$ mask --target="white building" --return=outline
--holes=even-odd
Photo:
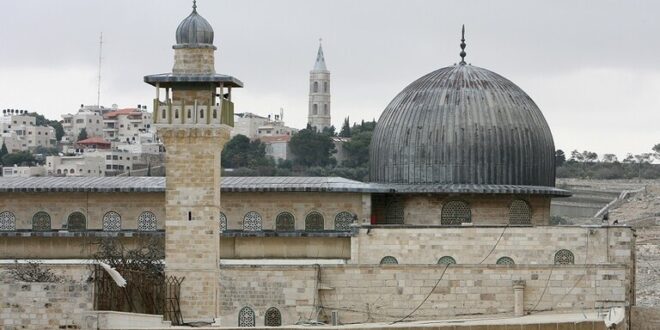
[[[71,143],[76,141],[79,134],[82,129],[86,130],[88,137],[103,137],[103,129],[104,125],[100,107],[82,106],[80,110],[75,114],[68,114],[62,115],[63,120],[62,124],[65,134],[61,141],[64,142]]]
[[[36,117],[28,115],[26,110],[18,110],[18,112],[10,113],[3,111],[3,115],[0,119],[0,145],[4,142],[9,152],[15,152],[20,151],[33,150],[37,147],[54,147],[56,143],[56,137],[54,128],[49,126],[36,126]]]
[[[297,129],[286,126],[283,120],[283,112],[281,109],[280,114],[270,115],[266,117],[251,113],[248,112],[235,114],[235,125],[230,136],[235,136],[239,134],[247,136],[251,140],[257,139],[266,136],[292,135],[298,131]]]
[[[103,134],[104,138],[110,141],[127,142],[134,142],[139,138],[140,134],[146,133],[151,131],[152,123],[152,114],[146,110],[146,106],[138,108],[131,108],[119,109],[107,112],[103,116]]]
[[[143,169],[146,165],[140,154],[119,150],[95,150],[72,156],[48,156],[46,159],[46,170],[48,175],[59,176],[90,176],[94,177],[101,176],[112,176],[131,171],[137,166]]]
[[[2,177],[23,177],[46,176],[46,168],[42,166],[11,166],[2,168]]]
[[[289,160],[293,158],[291,151],[289,147],[290,135],[280,135],[278,136],[265,136],[260,138],[260,141],[266,145],[265,151],[267,156],[273,157],[276,161],[285,160]]]

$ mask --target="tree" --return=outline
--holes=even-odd
[[[344,149],[347,154],[347,159],[341,164],[344,166],[353,168],[358,167],[367,167],[369,162],[369,148],[373,132],[374,131],[361,131],[353,136],[348,142],[344,143]]]
[[[555,166],[557,167],[561,166],[565,163],[566,159],[566,157],[564,151],[560,149],[557,149],[555,155]]]
[[[295,157],[294,164],[308,167],[312,166],[324,166],[333,165],[336,161],[330,156],[336,152],[334,144],[330,135],[318,132],[314,129],[308,126],[308,128],[304,129],[293,135],[289,143],[292,152]]]
[[[574,150],[571,152],[571,156],[570,160],[578,162],[583,162],[584,160],[584,155],[580,152],[578,150]]]
[[[351,128],[349,122],[349,117],[346,117],[342,126],[341,130],[339,134],[340,137],[351,137]]]
[[[22,152],[11,153],[7,154],[2,157],[2,164],[6,166],[21,165],[29,165],[34,164],[35,160],[33,156],[30,152],[26,151],[20,151]]]
[[[223,168],[233,168],[248,167],[252,168],[261,167],[274,167],[274,162],[273,165],[266,155],[265,148],[267,147],[259,140],[251,141],[247,136],[239,134],[231,139],[225,146],[222,152],[221,161]]]
[[[79,133],[77,140],[77,141],[81,141],[84,140],[88,138],[88,134],[87,133],[86,128],[82,128]]]
[[[660,160],[660,142],[652,147],[652,149],[654,153],[654,157],[659,160]]]
[[[589,162],[593,162],[597,160],[598,158],[598,157],[597,153],[585,150],[582,153],[584,161]]]
[[[335,136],[337,135],[335,131],[336,130],[334,126],[335,125],[333,125],[329,127],[325,127],[322,129],[322,133],[329,136]]]
[[[614,154],[604,154],[602,158],[602,161],[608,163],[613,163],[618,162],[617,156]]]
[[[2,147],[0,149],[0,164],[2,158],[9,153],[5,143],[3,140]]]

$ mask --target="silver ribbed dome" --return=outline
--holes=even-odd
[[[213,46],[214,32],[212,27],[207,20],[197,13],[196,8],[194,8],[192,13],[180,23],[176,31],[176,40],[177,46]]]
[[[555,186],[554,144],[551,132],[539,108],[525,92],[509,80],[491,71],[469,65],[459,64],[432,72],[415,81],[398,94],[385,109],[376,126],[370,146],[370,178],[372,182],[415,184],[474,184]]]

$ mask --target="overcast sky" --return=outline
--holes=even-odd
[[[575,149],[617,154],[649,152],[652,145],[660,141],[660,1],[386,1],[346,0],[252,1],[198,0],[198,11],[215,27],[216,71],[238,77],[246,86],[234,95],[237,112],[276,113],[284,107],[286,123],[297,128],[306,124],[309,71],[314,63],[319,38],[323,38],[327,66],[332,73],[332,123],[338,127],[347,115],[353,121],[377,119],[387,104],[409,83],[429,72],[459,62],[460,24],[466,24],[467,62],[496,72],[513,81],[532,97],[543,112],[553,133],[556,147],[569,151]],[[179,22],[191,12],[191,0],[30,0],[12,1],[2,0],[0,10],[0,108],[29,109],[60,120],[60,114],[76,112],[80,104],[96,104],[99,33],[104,35],[101,105],[126,107],[151,103],[155,90],[143,82],[143,75],[170,72],[173,62],[174,33]]]

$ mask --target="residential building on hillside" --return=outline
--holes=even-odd
[[[43,166],[18,166],[14,165],[16,166],[2,167],[2,177],[24,177],[45,176],[46,174],[46,168]]]
[[[40,126],[36,125],[36,117],[28,115],[26,110],[17,110],[21,112],[10,113],[3,111],[3,115],[0,118],[0,145],[4,142],[9,152],[33,150],[37,147],[53,147],[56,143],[56,139],[55,130],[50,126]]]
[[[231,133],[232,137],[240,134],[246,136],[252,140],[266,136],[289,135],[296,133],[298,129],[286,126],[283,120],[283,111],[280,111],[280,114],[270,115],[265,117],[249,112],[235,114],[235,125]]]
[[[101,137],[103,136],[103,115],[95,108],[83,107],[75,114],[66,114],[61,116],[63,120],[62,124],[65,134],[62,138],[62,142],[67,143],[71,143],[76,141],[82,129],[86,130],[88,137],[92,137],[96,136]]]
[[[128,108],[115,110],[107,112],[103,115],[103,134],[104,138],[110,141],[115,141],[126,142],[135,141],[141,133],[149,132],[151,130],[152,114],[146,111],[146,106],[140,106],[140,108]]]
[[[280,135],[276,136],[264,136],[259,138],[261,142],[266,145],[265,151],[267,156],[273,157],[277,161],[287,160],[291,160],[293,156],[289,147],[290,135]]]

